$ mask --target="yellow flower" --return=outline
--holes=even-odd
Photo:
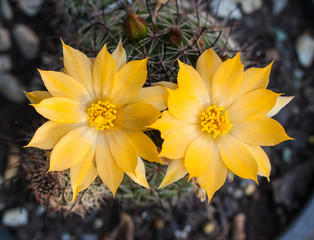
[[[272,91],[266,89],[272,64],[264,68],[251,68],[245,71],[239,54],[223,63],[212,49],[208,49],[198,59],[196,69],[179,61],[178,86],[176,90],[169,89],[168,111],[164,111],[161,118],[155,123],[151,127],[159,130],[164,141],[160,155],[174,160],[169,164],[166,175],[160,187],[166,186],[181,178],[189,172],[189,178],[195,177],[202,188],[206,190],[209,201],[217,190],[224,184],[228,170],[243,178],[257,180],[257,175],[269,177],[271,167],[267,156],[260,146],[272,146],[291,138],[287,136],[283,127],[276,121],[270,118],[292,99],[292,97],[282,97]]]
[[[64,65],[65,73],[52,71],[39,71],[43,81],[48,91],[37,91],[26,93],[36,111],[49,120],[37,130],[33,138],[27,146],[45,149],[53,149],[50,158],[50,171],[61,171],[69,168],[74,200],[78,192],[87,188],[98,175],[114,195],[125,173],[138,184],[148,188],[143,161],[140,157],[153,162],[160,162],[157,157],[158,153],[156,147],[150,138],[143,133],[147,126],[153,124],[160,115],[160,110],[166,108],[166,100],[168,93],[164,87],[158,86],[142,88],[146,80],[147,74],[147,59],[141,60],[136,60],[126,63],[126,55],[121,43],[111,55],[107,50],[106,45],[101,49],[94,62],[81,52],[70,47],[63,43]]]

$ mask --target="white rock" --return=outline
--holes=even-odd
[[[0,93],[8,99],[14,102],[20,103],[25,101],[25,97],[23,91],[24,88],[22,86],[19,82],[17,78],[13,75],[8,73],[2,72],[4,73],[0,73]]]
[[[8,30],[2,27],[0,27],[0,52],[9,50],[10,49],[12,44],[11,41],[10,34]]]
[[[17,208],[10,209],[4,212],[2,219],[2,221],[3,225],[10,227],[16,227],[26,225],[28,222],[28,211],[24,208],[17,207]]]
[[[11,7],[9,3],[8,4],[8,0],[0,0],[0,12],[1,14],[4,18],[5,19],[9,21],[13,19],[13,12]]]
[[[38,36],[28,27],[24,25],[20,24],[17,24],[13,29],[13,36],[19,48],[22,52],[25,58],[28,59],[35,59],[39,51],[40,43]]]
[[[4,54],[5,55],[0,55],[0,72],[9,71],[12,69],[12,64],[10,55]]]
[[[18,0],[18,5],[21,10],[28,16],[32,17],[36,15],[39,11],[43,2],[43,0]]]
[[[231,0],[213,0],[210,6],[215,14],[216,13],[218,14],[216,15],[222,18],[226,18],[227,17],[231,19],[236,19],[238,20],[242,18],[242,14],[240,10],[235,3]]]
[[[261,0],[233,0],[233,2],[240,4],[243,11],[244,12],[247,14],[250,14],[258,10],[262,7],[263,3],[263,1]]]
[[[302,66],[306,67],[310,67],[312,65],[314,57],[314,38],[310,34],[306,33],[297,38],[296,43],[296,49],[298,57],[298,59]]]

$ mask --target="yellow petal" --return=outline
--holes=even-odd
[[[97,136],[97,130],[94,129],[85,125],[84,125],[70,131],[63,137],[61,139],[55,146],[51,154],[50,159],[50,166],[49,171],[61,171],[72,167],[84,158],[87,153],[92,149],[96,142]]]
[[[62,123],[77,123],[86,121],[87,114],[84,112],[83,107],[79,102],[67,98],[55,97],[51,97],[53,98],[49,98],[42,100],[39,104],[35,104],[32,106],[34,106],[37,112],[46,118],[55,122]]]
[[[170,133],[165,139],[162,146],[162,150],[159,156],[163,156],[168,158],[171,159],[175,159],[184,158],[186,152],[191,142],[203,133],[199,125],[189,125],[180,128]]]
[[[168,92],[166,88],[162,86],[153,86],[151,87],[145,87],[141,88],[138,94],[133,100],[130,104],[135,103],[147,103],[151,105],[160,111],[161,111],[167,108],[167,102],[169,93]]]
[[[269,118],[265,117],[260,119],[246,122],[238,123],[234,123],[229,133],[234,136],[240,140],[248,144],[262,146],[273,146],[287,140],[293,140],[285,132],[284,128],[276,120]]]
[[[208,200],[209,203],[215,192],[222,187],[225,182],[227,175],[227,169],[220,156],[219,153],[218,149],[216,145],[213,145],[212,153],[210,161],[204,172],[197,179],[201,187],[205,189],[207,194]]]
[[[184,163],[185,167],[189,173],[189,179],[193,177],[198,177],[204,172],[212,158],[213,147],[214,143],[213,139],[210,134],[205,134],[203,133],[190,144],[187,150],[185,155],[185,159]]]
[[[250,68],[244,72],[243,77],[243,82],[241,90],[239,95],[242,95],[251,91],[259,89],[265,89],[267,86],[269,82],[269,78],[273,62],[264,68]]]
[[[79,126],[81,125],[79,124],[67,124],[57,123],[50,121],[48,121],[38,128],[29,144],[25,147],[34,147],[44,149],[52,149],[62,137],[70,131]]]
[[[240,90],[242,86],[243,75],[244,67],[240,59],[240,52],[235,57],[227,60],[222,63],[217,70],[213,77],[212,84],[212,104],[217,106],[226,108],[234,101]]]
[[[79,192],[84,190],[89,187],[92,182],[94,181],[97,176],[97,170],[95,164],[94,155],[95,157],[95,145],[84,157],[83,159],[76,164],[70,168],[70,177],[73,194],[72,202],[73,202]]]
[[[163,86],[169,89],[170,89],[174,90],[178,88],[178,85],[176,83],[164,81],[162,81],[158,82],[152,83],[152,85],[157,86]]]
[[[63,56],[64,66],[65,72],[83,85],[88,91],[88,92],[92,93],[92,63],[88,57],[83,53],[67,45],[62,41],[63,47]]]
[[[138,158],[138,163],[136,169],[135,174],[134,174],[127,172],[126,173],[134,182],[144,187],[149,189],[149,185],[146,178],[145,167],[144,163],[140,157],[136,157]]]
[[[77,81],[68,75],[61,72],[51,71],[46,71],[38,70],[47,89],[52,96],[56,97],[60,97],[71,98],[74,100],[85,102],[89,101],[90,99],[89,93],[87,91],[82,85],[82,84]]]
[[[52,97],[52,95],[47,91],[34,91],[32,92],[24,92],[27,98],[30,102],[32,104],[37,104],[39,103],[44,99]]]
[[[279,95],[270,90],[266,89],[259,89],[250,92],[244,95],[235,101],[227,110],[229,119],[231,123],[247,121],[263,117],[273,108],[276,102]]]
[[[134,149],[133,146],[129,140],[127,135],[121,130],[120,129],[115,127],[108,130],[106,139],[107,139],[109,145],[110,151],[118,167],[125,172],[127,172],[135,174],[135,172],[138,160]]]
[[[206,87],[206,86],[198,72],[191,66],[185,64],[179,60],[178,59],[179,66],[179,70],[177,79],[179,88],[185,88],[189,90],[194,94],[201,104],[206,106],[211,104],[210,103],[210,95]]]
[[[121,69],[126,63],[126,53],[122,45],[122,40],[120,39],[119,43],[116,49],[111,54],[116,64],[116,67],[117,71]]]
[[[146,80],[147,74],[147,58],[142,60],[136,60],[129,62],[121,68],[118,72],[113,84],[113,88],[109,97],[115,102],[113,103],[119,106],[122,106],[128,103],[134,99],[138,94],[138,93],[144,84]]]
[[[123,179],[124,173],[116,164],[114,158],[113,158],[108,145],[107,141],[105,137],[105,134],[100,134],[98,137],[97,141],[96,152],[95,160],[96,160],[97,171],[100,177],[103,182],[109,189],[112,193],[114,196],[116,192],[116,191]]]
[[[257,182],[258,167],[255,159],[247,148],[237,139],[229,134],[224,135],[226,136],[221,136],[218,140],[218,147],[221,158],[228,169],[240,177],[246,179],[251,179]]]
[[[169,111],[163,111],[162,113],[162,117],[158,119],[155,123],[149,126],[151,128],[159,130],[161,132],[161,136],[164,140],[168,135],[168,134],[175,130],[184,126],[186,126],[190,124],[180,120],[179,120],[173,117]]]
[[[204,110],[203,106],[196,97],[191,91],[185,88],[179,88],[175,90],[168,90],[169,92],[168,105],[169,112],[176,118],[183,121],[196,124],[196,123],[200,123],[201,119],[201,114]]]
[[[116,117],[117,117],[114,123],[124,128],[127,128],[135,130],[141,130],[154,123],[160,116],[161,115],[159,111],[151,105],[146,103],[135,103],[133,104],[127,105],[124,107],[118,110]]]
[[[219,66],[222,64],[222,60],[220,58],[215,52],[213,49],[207,49],[207,50],[203,52],[197,61],[196,69],[202,78],[207,88],[209,93],[211,92],[212,79]]]
[[[147,135],[140,131],[136,131],[127,129],[123,129],[123,132],[128,136],[130,144],[131,143],[132,144],[136,154],[137,155],[148,161],[153,162],[164,163],[157,157],[158,153],[156,145],[154,143]]]
[[[173,183],[182,178],[188,173],[184,166],[184,160],[182,159],[178,159],[170,162],[169,166],[168,166],[166,174],[158,189],[165,187]]]
[[[116,64],[113,58],[107,50],[106,43],[98,54],[93,65],[93,89],[98,99],[103,98],[110,95],[110,91],[111,91],[116,74]]]
[[[258,175],[266,177],[268,180],[269,182],[269,178],[271,169],[271,165],[268,157],[264,150],[260,147],[246,144],[245,146],[246,146],[255,159],[257,163],[258,167]]]
[[[266,117],[273,117],[275,115],[284,107],[294,98],[294,96],[290,96],[284,97],[279,96],[274,107],[266,114]]]

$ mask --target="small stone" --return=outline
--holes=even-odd
[[[24,208],[17,207],[17,208],[10,209],[4,212],[3,214],[2,221],[3,225],[10,227],[16,227],[26,225],[28,222],[28,211]]]
[[[19,48],[22,52],[25,58],[28,59],[35,59],[39,51],[40,43],[38,36],[28,27],[22,24],[17,24],[13,29],[13,34],[15,41],[16,41]]]
[[[244,191],[245,195],[249,197],[253,195],[256,191],[256,184],[255,184],[251,182],[252,183],[250,183],[245,187]]]
[[[213,0],[210,5],[210,6],[213,11],[213,12],[217,13],[218,17],[225,18],[235,19],[238,20],[242,18],[242,14],[240,10],[233,0]]]
[[[4,19],[9,21],[13,19],[13,12],[11,7],[8,1],[9,0],[0,0],[1,1],[0,4],[0,11],[1,15],[5,18]]]
[[[243,191],[242,190],[238,188],[238,189],[235,190],[233,194],[233,196],[235,199],[239,199],[243,197]]]
[[[287,146],[283,148],[282,153],[282,158],[285,163],[290,163],[293,151],[292,153],[292,150],[288,147]]]
[[[10,49],[12,44],[11,41],[10,34],[8,30],[2,27],[0,27],[0,52],[6,51]]]
[[[263,1],[261,0],[234,0],[232,1],[238,4],[241,4],[241,8],[245,14],[250,14],[258,10],[262,7],[263,3]]]
[[[61,236],[61,240],[71,240],[71,235],[68,233],[63,233]]]
[[[7,73],[3,72],[5,73],[0,73],[0,93],[8,99],[14,102],[21,103],[25,101],[25,96],[23,92],[23,88],[21,84],[20,84],[18,80],[14,75]]]
[[[272,0],[273,10],[274,15],[276,15],[280,14],[285,7],[286,7],[288,0]]]
[[[206,222],[203,227],[203,232],[207,235],[209,235],[215,232],[216,228],[216,225],[214,223],[210,222]]]
[[[10,55],[6,55],[8,54],[4,55],[0,55],[0,72],[9,71],[12,69],[12,64]]]
[[[35,16],[39,11],[43,2],[43,0],[19,0],[18,3],[19,8],[28,16],[31,17]]]
[[[96,218],[98,219],[95,219],[94,223],[94,227],[97,229],[99,229],[103,227],[103,223],[104,223],[102,219],[100,218]]]
[[[98,238],[96,234],[84,234],[81,236],[81,240],[97,240]]]
[[[305,67],[309,67],[312,65],[314,57],[314,38],[310,34],[306,33],[297,38],[296,43],[296,49],[299,61],[301,65]]]

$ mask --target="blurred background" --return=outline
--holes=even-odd
[[[57,70],[62,69],[62,49],[60,37],[68,44],[92,56],[95,50],[80,44],[87,41],[80,38],[81,25],[86,23],[80,17],[87,15],[93,26],[97,27],[97,19],[93,20],[96,12],[108,9],[110,1],[81,1],[87,6],[83,8],[75,8],[75,1],[67,0],[60,1],[48,0],[0,0],[0,190],[0,239],[59,239],[63,240],[78,239],[82,240],[149,239],[191,239],[196,240],[215,239],[219,240],[228,239],[237,240],[254,239],[309,240],[314,239],[314,203],[313,196],[314,164],[314,63],[314,0],[212,0],[178,1],[190,4],[192,12],[198,6],[205,6],[206,10],[215,20],[216,27],[225,32],[235,51],[242,51],[242,58],[245,66],[263,67],[275,60],[271,74],[269,88],[289,96],[295,96],[294,100],[275,117],[285,128],[289,136],[293,137],[296,141],[285,142],[275,147],[266,149],[272,165],[271,180],[261,179],[258,187],[251,181],[235,178],[232,184],[227,182],[215,195],[210,204],[201,201],[192,193],[175,203],[164,206],[160,204],[129,204],[120,199],[105,201],[101,208],[82,217],[76,214],[67,214],[49,209],[38,202],[20,170],[21,165],[26,153],[22,147],[27,143],[36,130],[44,121],[28,104],[23,91],[39,90],[44,89],[36,69]]]

